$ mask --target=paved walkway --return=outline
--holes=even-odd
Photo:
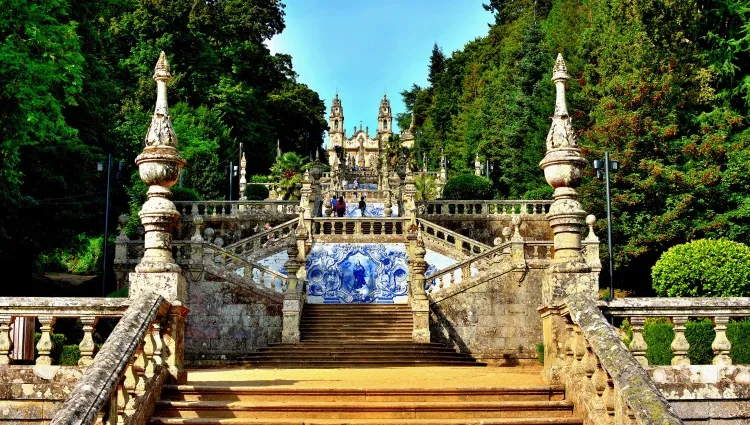
[[[188,385],[213,385],[292,388],[477,388],[544,385],[541,376],[541,367],[401,367],[397,368],[352,368],[330,369],[196,369],[188,371]]]

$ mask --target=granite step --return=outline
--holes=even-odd
[[[273,419],[269,418],[263,419],[233,418],[196,418],[192,419],[180,418],[166,418],[156,417],[147,422],[151,425],[582,425],[584,420],[577,418],[486,418],[468,419],[464,418],[454,419],[348,419],[344,420],[336,419]]]

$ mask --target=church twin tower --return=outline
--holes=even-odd
[[[368,126],[363,130],[361,120],[359,130],[355,125],[353,135],[347,138],[344,122],[344,111],[337,93],[330,108],[329,123],[329,134],[330,144],[328,156],[332,166],[334,160],[336,147],[342,147],[344,154],[343,159],[348,167],[371,168],[377,167],[378,159],[385,144],[393,134],[393,117],[390,102],[385,94],[380,103],[378,117],[378,128],[375,138],[370,137]]]

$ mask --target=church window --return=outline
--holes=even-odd
[[[384,129],[388,129],[388,127],[387,120],[384,120],[383,123],[383,127]]]
[[[334,127],[337,131],[339,127],[338,123],[338,120],[334,120]]]

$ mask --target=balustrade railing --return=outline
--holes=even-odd
[[[0,364],[12,364],[19,360],[33,360],[38,365],[50,365],[54,362],[52,358],[54,325],[57,319],[77,319],[82,323],[83,335],[79,347],[81,356],[78,365],[83,366],[90,364],[94,356],[95,347],[93,337],[96,326],[100,319],[121,317],[130,304],[130,300],[114,298],[33,298],[0,298]],[[36,320],[39,322],[41,336],[35,346],[37,354],[34,360],[33,340]]]
[[[347,189],[345,190],[337,190],[336,192],[338,196],[343,196],[346,202],[352,203],[353,202],[359,202],[360,198],[364,196],[366,201],[380,200],[384,200],[386,196],[386,191],[374,189]]]
[[[114,263],[122,265],[134,265],[139,263],[143,256],[144,252],[144,240],[116,240],[116,247],[121,247],[123,251],[116,251]],[[178,264],[185,265],[189,262],[191,251],[191,241],[187,240],[175,240],[172,244],[172,249],[173,257]]]
[[[267,200],[263,201],[178,201],[174,203],[183,220],[191,220],[196,216],[200,216],[211,219],[222,218],[241,217],[245,215],[266,215],[270,214],[295,216],[298,215],[299,201],[280,201]]]
[[[553,258],[554,242],[552,241],[526,241],[524,244],[524,252],[526,260],[530,267],[538,266],[539,267],[546,267]]]
[[[173,345],[176,336],[169,320],[170,304],[156,293],[147,293],[133,301],[71,392],[51,421],[51,425],[90,424],[96,422],[106,424],[134,424],[145,423],[150,409],[158,397],[170,368],[176,364],[176,357],[181,355]]]
[[[454,200],[435,200],[431,201],[417,201],[417,208],[420,216],[462,216],[493,215],[518,215],[543,216],[549,211],[552,201],[514,200],[496,200],[492,201],[478,200],[468,200],[464,201]]]
[[[313,238],[324,238],[328,236],[353,236],[355,239],[347,239],[346,242],[356,242],[356,236],[365,237],[405,237],[407,230],[407,222],[403,218],[371,217],[343,218],[333,217],[324,217],[312,219],[312,234]]]
[[[288,276],[245,258],[241,257],[212,244],[204,244],[204,255],[210,258],[217,265],[231,272],[239,275],[250,281],[256,286],[272,290],[279,293],[286,293],[288,286]]]
[[[421,219],[419,222],[419,227],[422,233],[422,237],[427,241],[428,240],[440,245],[449,250],[456,250],[461,253],[468,255],[473,255],[482,253],[492,248],[487,245],[426,220]]]
[[[272,228],[258,233],[249,237],[228,245],[222,249],[226,251],[239,255],[249,255],[256,251],[268,246],[281,244],[290,240],[290,237],[293,241],[294,231],[299,222],[299,218],[295,218]]]
[[[499,263],[499,257],[506,256],[510,257],[511,244],[507,242],[487,250],[478,255],[452,265],[426,277],[427,286],[426,291],[428,295],[433,295],[465,281],[471,277],[487,272],[493,264]]]
[[[543,317],[562,319],[548,322],[551,326],[559,328],[559,335],[555,340],[554,346],[545,347],[545,370],[555,370],[557,378],[564,382],[570,393],[570,397],[586,423],[595,424],[628,425],[636,424],[643,425],[659,424],[666,425],[682,425],[682,422],[641,365],[629,352],[599,309],[596,301],[583,294],[575,294],[567,297],[567,304],[563,309],[543,308]]]
[[[602,305],[603,312],[612,317],[628,319],[633,333],[629,348],[633,356],[644,366],[650,365],[647,356],[648,345],[643,336],[644,327],[647,319],[668,318],[674,326],[674,337],[670,344],[670,348],[674,356],[671,361],[671,365],[689,365],[691,361],[688,357],[690,345],[685,335],[686,325],[689,319],[698,318],[709,318],[714,324],[715,337],[711,345],[714,355],[712,363],[718,365],[730,365],[734,362],[729,355],[733,345],[727,337],[727,327],[730,321],[750,317],[750,298],[731,298],[629,298],[615,299]]]

